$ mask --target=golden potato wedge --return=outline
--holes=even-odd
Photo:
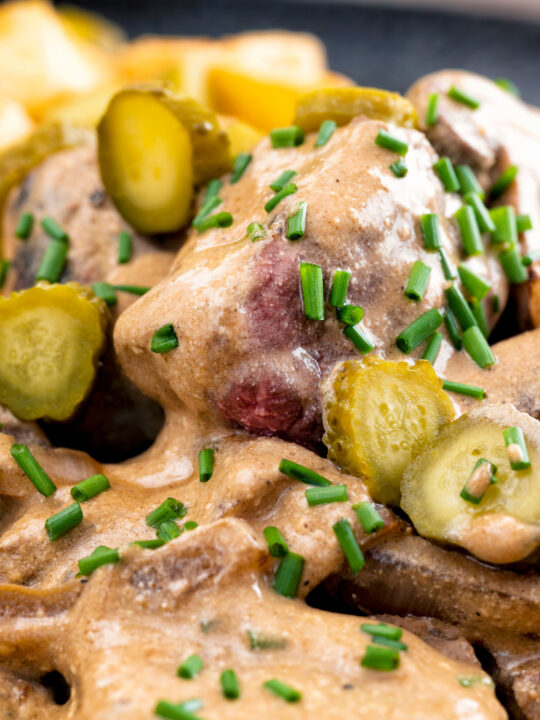
[[[81,8],[74,5],[66,4],[59,7],[58,12],[62,21],[69,29],[80,37],[83,41],[97,46],[108,52],[114,51],[127,39],[125,31],[118,25],[110,21],[101,15]]]
[[[53,104],[44,111],[42,118],[43,123],[61,123],[76,127],[92,129],[96,127],[104,114],[113,95],[120,90],[120,86],[116,82],[85,94],[76,96]]]
[[[227,133],[230,142],[231,156],[234,157],[241,152],[248,152],[262,139],[263,135],[260,131],[248,124],[230,116],[220,115],[218,118],[221,125]]]
[[[10,98],[0,96],[0,151],[4,150],[15,143],[21,141],[31,133],[34,127],[34,123],[28,114],[24,106],[20,103]]]

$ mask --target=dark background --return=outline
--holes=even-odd
[[[419,76],[444,67],[466,68],[494,78],[502,76],[512,78],[520,88],[525,99],[540,106],[540,24],[412,10],[408,11],[331,2],[291,2],[281,0],[69,0],[75,4],[99,12],[124,26],[130,36],[145,33],[212,36],[254,29],[283,28],[298,31],[310,31],[320,36],[327,46],[331,68],[349,75],[360,84],[379,86],[403,92]]]

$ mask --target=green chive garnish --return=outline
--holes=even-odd
[[[535,262],[540,259],[540,250],[539,250],[532,252],[522,257],[522,263],[525,267],[529,267]]]
[[[68,245],[65,241],[52,240],[47,245],[36,275],[36,282],[42,280],[46,280],[52,283],[56,283],[61,276],[67,261]]]
[[[294,183],[290,183],[286,185],[279,191],[269,200],[268,200],[264,206],[267,213],[271,212],[280,202],[283,199],[287,196],[296,193],[298,188]]]
[[[287,459],[281,459],[279,467],[279,471],[291,478],[310,485],[322,487],[325,486],[330,486],[332,483],[326,478],[320,475],[314,471],[302,465],[296,463]]]
[[[261,223],[257,222],[253,222],[248,225],[247,230],[247,234],[251,242],[255,242],[261,240],[265,238],[267,233],[265,227]]]
[[[368,645],[365,650],[365,654],[361,662],[362,667],[368,668],[373,670],[390,671],[396,669],[399,664],[399,652],[390,648],[383,647],[379,647],[375,645]]]
[[[195,228],[199,229],[201,224],[210,214],[215,208],[222,204],[222,200],[216,195],[212,195],[206,198],[192,222],[192,224]]]
[[[530,215],[526,214],[516,215],[516,228],[518,233],[522,233],[528,230],[532,229],[532,223]]]
[[[165,544],[165,541],[158,538],[154,539],[150,539],[144,540],[134,541],[129,545],[137,545],[144,549],[150,549],[152,550],[157,549]]]
[[[83,514],[79,503],[75,502],[47,519],[45,522],[45,526],[49,539],[52,541],[56,540],[67,532],[81,523],[83,519]]]
[[[483,189],[478,181],[474,172],[470,166],[462,164],[456,167],[456,172],[459,184],[460,184],[461,192],[464,195],[470,192],[476,193],[483,200],[485,196]]]
[[[480,230],[476,218],[475,212],[472,207],[468,205],[463,205],[455,214],[459,227],[463,245],[466,255],[470,256],[482,254],[484,250]]]
[[[516,165],[509,165],[502,173],[499,177],[493,184],[489,190],[490,199],[496,199],[505,193],[516,177],[519,169]]]
[[[184,679],[193,679],[202,669],[204,665],[202,658],[195,654],[190,656],[178,667],[177,672],[178,676]]]
[[[268,186],[276,193],[280,191],[289,184],[292,179],[298,172],[294,170],[285,170],[278,178]]]
[[[464,286],[472,297],[482,300],[489,292],[491,288],[490,284],[478,275],[464,265],[460,265],[458,268],[459,277]]]
[[[490,330],[486,315],[484,309],[482,301],[477,299],[473,299],[470,304],[471,310],[475,318],[476,322],[478,326],[485,338],[489,337]]]
[[[324,121],[321,125],[316,139],[313,147],[320,147],[325,145],[329,140],[335,131],[337,127],[337,123],[333,120],[328,119]]]
[[[342,519],[332,526],[336,536],[346,558],[350,568],[353,573],[357,573],[364,567],[365,561],[363,554],[358,544],[349,521],[346,519]]]
[[[499,295],[494,295],[492,299],[492,310],[494,313],[498,313],[500,309],[500,300]]]
[[[35,458],[27,446],[23,444],[16,443],[11,446],[10,451],[11,455],[31,482],[40,493],[47,497],[51,496],[56,490],[56,486],[48,475]]]
[[[432,126],[436,124],[438,117],[438,113],[439,93],[431,93],[428,95],[427,110],[426,108],[425,122],[427,126]]]
[[[263,634],[255,630],[248,629],[247,633],[249,641],[250,649],[257,651],[266,650],[283,649],[287,646],[287,642],[286,638],[280,637],[275,637]]]
[[[200,720],[199,716],[192,714],[202,707],[202,701],[196,699],[192,699],[178,704],[174,704],[170,702],[161,700],[155,705],[154,714],[168,720]]]
[[[93,573],[98,568],[106,564],[116,563],[120,561],[120,555],[118,549],[105,546],[98,546],[92,553],[92,554],[78,561],[79,570],[81,574],[87,576]]]
[[[205,194],[204,203],[209,202],[212,198],[217,197],[221,188],[223,184],[221,180],[216,178],[209,181],[206,190]]]
[[[304,308],[304,313],[307,318],[313,320],[324,320],[324,293],[322,269],[320,265],[304,262],[300,262],[300,269],[301,286]]]
[[[41,222],[41,225],[46,234],[54,240],[63,242],[67,243],[69,240],[68,234],[64,231],[56,221],[49,217],[45,217]]]
[[[448,380],[443,380],[443,389],[446,391],[471,397],[479,400],[483,400],[487,392],[482,388]]]
[[[427,250],[435,250],[441,247],[438,216],[434,213],[429,213],[421,216],[420,218],[422,233],[424,241],[424,245]]]
[[[136,295],[141,296],[147,293],[151,288],[146,286],[124,285],[115,285],[113,287],[115,291],[120,291],[125,292]]]
[[[473,208],[479,228],[481,232],[489,232],[491,233],[495,231],[495,225],[488,210],[479,196],[475,193],[466,193],[463,197],[464,201]]]
[[[16,226],[15,235],[16,237],[23,240],[27,240],[31,234],[34,222],[34,216],[31,212],[26,212],[21,215]]]
[[[457,276],[457,271],[445,250],[442,247],[438,250],[444,277],[447,280],[454,280]]]
[[[130,233],[126,231],[121,231],[118,237],[118,262],[121,264],[127,263],[131,259],[132,249],[132,237]]]
[[[275,576],[274,585],[274,589],[277,593],[286,597],[293,598],[296,596],[305,563],[305,559],[300,555],[295,553],[289,552],[281,561]]]
[[[360,523],[366,533],[370,534],[383,528],[385,524],[384,521],[372,503],[368,502],[362,502],[353,505],[352,507],[355,512]]]
[[[485,458],[480,458],[475,464],[472,472],[464,486],[460,494],[461,498],[470,503],[478,505],[481,501],[490,485],[497,483],[496,473],[498,468]]]
[[[389,167],[392,172],[396,177],[401,178],[405,177],[408,173],[408,169],[404,162],[402,158],[399,158],[396,162],[392,163]]]
[[[155,353],[164,353],[179,347],[178,339],[172,323],[167,323],[154,332],[151,343],[151,351]]]
[[[165,542],[165,543],[175,539],[181,535],[184,530],[183,528],[179,528],[177,524],[172,520],[167,520],[159,525],[156,529],[156,534],[157,538]]]
[[[452,312],[448,308],[444,315],[445,325],[450,339],[456,350],[461,350],[462,344],[458,326],[454,316]]]
[[[364,354],[367,354],[374,349],[374,344],[371,342],[358,326],[348,326],[343,329],[343,334],[350,339],[359,351]]]
[[[231,184],[234,184],[240,180],[252,159],[252,155],[248,153],[239,153],[236,157],[234,161],[232,174],[231,179]]]
[[[375,635],[371,638],[373,643],[387,647],[397,651],[405,651],[409,648],[406,644],[400,641],[392,640],[383,636]]]
[[[146,516],[146,524],[154,528],[167,521],[174,519],[183,517],[187,514],[187,510],[183,503],[171,497],[169,497],[154,510]]]
[[[281,148],[293,147],[301,145],[304,141],[304,131],[298,126],[294,125],[286,127],[273,129],[269,133],[272,146],[274,149]]]
[[[521,94],[519,89],[516,84],[512,81],[506,78],[497,78],[492,81],[502,89],[519,98]]]
[[[495,229],[492,234],[492,242],[496,244],[507,243],[514,245],[518,242],[517,231],[517,225],[514,208],[510,205],[493,208],[489,213],[495,225]]]
[[[422,299],[426,290],[428,284],[431,271],[430,267],[426,265],[421,261],[416,261],[412,266],[404,293],[406,297],[417,302]]]
[[[198,527],[198,523],[194,521],[187,521],[184,525],[184,529],[188,531],[190,531],[195,529]]]
[[[293,215],[288,216],[286,237],[290,240],[298,240],[305,234],[305,230],[307,210],[307,201],[301,201]]]
[[[441,157],[433,166],[439,177],[444,187],[446,192],[460,192],[461,186],[458,177],[451,161],[448,157]]]
[[[4,287],[7,277],[11,264],[8,260],[4,259],[0,259],[0,290]]]
[[[286,684],[276,679],[270,679],[264,683],[264,687],[277,696],[290,703],[301,701],[301,693],[297,690]]]
[[[476,321],[473,314],[462,293],[457,287],[453,286],[446,289],[445,292],[450,308],[463,332],[470,327],[476,325]]]
[[[466,93],[460,89],[454,86],[452,86],[447,93],[448,97],[472,109],[478,109],[480,106],[480,102]]]
[[[332,485],[327,487],[315,487],[307,489],[305,492],[306,499],[310,507],[335,502],[344,502],[348,500],[347,485]]]
[[[200,482],[206,482],[212,477],[214,464],[214,448],[206,448],[201,450],[199,454],[199,478]]]
[[[513,246],[499,254],[499,260],[508,279],[512,284],[522,284],[528,280],[528,272],[522,261],[522,259],[517,246]]]
[[[223,211],[207,217],[200,221],[196,227],[199,233],[203,233],[207,230],[214,228],[225,228],[231,226],[233,222],[233,216],[228,212]]]
[[[362,306],[350,305],[343,305],[337,309],[336,314],[339,321],[346,325],[356,325],[362,320],[364,313]]]
[[[433,365],[435,361],[441,346],[443,337],[442,333],[435,331],[429,339],[423,354],[422,355],[422,359],[429,361]]]
[[[237,676],[234,670],[230,669],[227,669],[221,673],[220,679],[223,695],[226,698],[232,700],[240,698],[240,690]]]
[[[350,276],[350,272],[343,270],[335,270],[333,278],[333,283],[329,300],[329,304],[335,307],[342,307],[346,302],[346,298]]]
[[[393,136],[384,129],[380,129],[375,140],[376,145],[396,153],[401,156],[405,156],[408,150],[408,144]]]
[[[117,298],[116,293],[114,289],[109,283],[105,282],[98,282],[91,285],[92,289],[95,295],[99,297],[104,300],[108,307],[114,307],[117,303]]]
[[[523,432],[520,427],[515,426],[503,429],[503,436],[508,456],[512,470],[517,471],[528,469],[531,465],[527,448]]]
[[[484,368],[494,364],[496,359],[491,350],[487,341],[479,327],[476,325],[468,328],[463,334],[462,339],[464,348],[470,356],[479,367]]]
[[[268,545],[268,552],[274,557],[283,557],[287,555],[288,551],[288,546],[282,534],[278,528],[272,526],[268,526],[262,531],[265,537]]]
[[[408,354],[411,352],[430,336],[440,325],[443,321],[443,317],[437,308],[432,308],[422,314],[397,336],[396,341],[396,345],[403,353]]]
[[[78,483],[71,488],[71,495],[76,502],[84,502],[96,496],[102,492],[110,488],[110,484],[107,478],[102,474],[97,474]]]
[[[385,623],[374,624],[370,623],[363,623],[361,626],[361,631],[372,636],[384,637],[391,640],[398,641],[401,639],[403,632],[401,628],[396,626],[392,626]]]

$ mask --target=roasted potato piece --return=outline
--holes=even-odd
[[[93,129],[98,125],[113,95],[120,90],[120,86],[115,83],[100,88],[89,93],[70,98],[62,102],[56,103],[45,110],[42,119],[43,123],[64,123],[72,126]]]
[[[303,128],[305,132],[312,132],[318,130],[323,120],[332,119],[339,125],[347,124],[354,116],[365,115],[371,118],[384,121],[411,128],[416,126],[417,117],[415,108],[407,99],[396,93],[374,88],[362,87],[325,87],[306,93],[299,98],[296,110],[295,124]]]
[[[0,96],[0,151],[4,150],[9,146],[24,139],[33,130],[34,124],[23,105],[9,98]]]
[[[190,98],[177,96],[163,88],[140,86],[123,90],[113,97],[98,127],[98,153],[101,175],[106,190],[122,215],[137,230],[150,234],[176,231],[188,222],[190,214],[194,186],[226,172],[230,165],[229,141],[214,115]]]
[[[262,139],[263,135],[260,131],[248,124],[241,121],[234,117],[221,115],[219,118],[220,123],[227,133],[230,143],[231,156],[234,157],[241,152],[248,152]]]
[[[510,406],[492,405],[473,410],[446,427],[434,441],[406,470],[402,484],[402,506],[421,535],[464,547],[480,559],[494,563],[509,563],[523,559],[540,545],[540,422]],[[531,466],[521,470],[512,470],[511,463],[517,467],[515,443],[506,444],[503,430],[516,427],[522,429]],[[482,471],[488,464],[494,483]],[[482,459],[489,462],[477,466]],[[469,494],[474,500],[467,500]]]
[[[326,432],[323,439],[328,448],[328,457],[347,472],[364,478],[373,498],[378,502],[393,505],[399,504],[401,478],[406,467],[442,429],[454,416],[453,404],[442,388],[442,381],[438,378],[429,362],[420,359],[413,365],[403,362],[392,362],[369,356],[361,360],[349,360],[338,365],[323,386],[323,421]]]
[[[43,417],[61,420],[68,419],[90,390],[95,374],[97,360],[104,346],[106,318],[105,304],[90,291],[75,283],[56,285],[41,283],[32,288],[0,299],[0,344],[2,351],[0,366],[0,401],[22,420],[32,420]]]
[[[79,36],[84,41],[97,46],[108,52],[116,50],[120,45],[126,41],[126,36],[125,32],[121,27],[110,21],[101,15],[85,10],[74,5],[67,4],[59,7],[57,11],[62,21],[68,28]]]

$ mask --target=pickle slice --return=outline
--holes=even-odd
[[[360,360],[349,360],[338,365],[323,386],[323,420],[326,432],[323,439],[328,448],[329,458],[350,474],[361,476],[365,481],[375,501],[392,505],[399,504],[401,478],[406,467],[454,416],[453,404],[442,388],[442,381],[438,378],[429,362],[421,359],[415,363],[384,361],[372,355]]]
[[[106,318],[106,305],[90,291],[75,283],[56,285],[41,283],[31,288],[0,299],[0,401],[22,420],[33,420],[44,417],[59,420],[67,420],[90,390],[94,378],[97,361],[104,345]]]
[[[215,116],[194,100],[174,94],[162,87],[138,86],[120,91],[112,99],[98,127],[98,154],[101,173],[106,190],[125,219],[137,230],[150,234],[176,231],[189,221],[194,187],[230,170],[230,153],[227,135],[219,126]]]
[[[317,131],[324,120],[332,119],[339,125],[344,125],[351,121],[355,116],[364,115],[370,118],[394,123],[401,126],[412,128],[417,126],[417,115],[414,106],[405,98],[399,94],[374,88],[362,87],[328,87],[307,92],[299,98],[296,111],[295,124],[299,125],[306,132],[312,132]]]
[[[443,430],[433,443],[407,468],[402,483],[402,506],[421,535],[464,547],[481,559],[495,563],[507,563],[523,559],[540,544],[540,422],[508,405],[487,405],[462,416]],[[512,470],[503,432],[509,428],[521,428],[529,455],[530,466],[524,469]],[[471,477],[487,464],[491,467],[477,493],[472,491],[473,501],[469,498]]]

